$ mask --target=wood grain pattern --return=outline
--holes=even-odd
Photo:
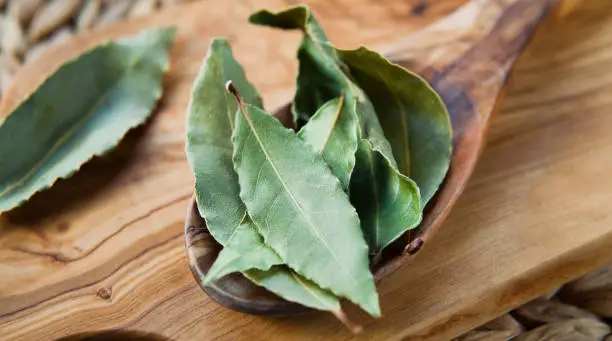
[[[269,108],[280,106],[291,97],[295,65],[293,59],[299,36],[243,25],[248,12],[263,5],[250,1],[235,1],[232,7],[216,1],[215,6],[191,5],[137,21],[141,26],[177,23],[182,31],[172,52],[174,70],[167,77],[168,90],[152,123],[130,134],[119,149],[86,165],[76,176],[37,196],[25,206],[0,219],[0,340],[50,340],[77,333],[115,329],[126,329],[158,334],[173,340],[216,339],[325,339],[367,339],[446,340],[595,267],[612,260],[612,217],[611,208],[612,138],[609,133],[612,75],[607,72],[612,64],[612,2],[589,0],[564,18],[553,17],[546,22],[515,69],[513,84],[490,131],[489,143],[466,190],[441,229],[415,260],[379,283],[384,318],[374,321],[363,318],[366,333],[353,337],[329,315],[317,314],[294,318],[273,318],[244,315],[224,309],[202,293],[190,274],[185,258],[182,225],[193,184],[183,153],[183,121],[190,86],[211,35],[228,35],[253,81],[262,90]],[[461,1],[430,2],[422,17],[411,14],[421,1],[404,2],[365,0],[350,8],[352,1],[330,2],[320,0],[311,3],[333,40],[348,48],[364,42],[384,52],[386,45],[405,37],[405,33],[453,10]],[[128,23],[69,42],[71,48],[55,48],[40,60],[46,60],[18,73],[12,93],[3,100],[3,113],[32,88],[35,83],[67,57],[98,42],[94,40],[138,31],[134,23]],[[260,67],[262,60],[276,63],[268,70]],[[283,7],[282,1],[266,1],[266,6]],[[359,27],[359,35],[345,33]]]

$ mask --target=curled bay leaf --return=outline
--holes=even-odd
[[[285,29],[300,29],[305,33],[298,51],[299,71],[293,109],[301,119],[310,119],[299,132],[316,149],[325,142],[326,134],[313,134],[315,130],[328,131],[342,127],[332,120],[323,120],[317,116],[327,112],[318,112],[312,117],[312,106],[327,106],[326,101],[344,94],[347,113],[341,113],[346,120],[358,120],[356,134],[352,141],[345,138],[343,143],[352,148],[341,151],[352,159],[354,152],[358,169],[347,169],[346,175],[339,172],[337,147],[329,150],[328,154],[323,153],[323,157],[340,180],[350,179],[351,202],[356,208],[360,218],[362,230],[368,243],[371,254],[376,254],[407,230],[417,226],[422,216],[419,189],[413,181],[398,171],[391,144],[386,138],[375,108],[361,88],[354,81],[349,69],[339,56],[337,51],[328,40],[319,24],[306,6],[298,5],[279,12],[258,11],[249,18],[252,23]]]
[[[251,23],[283,29],[301,29],[304,37],[298,50],[299,69],[296,84],[297,88],[292,107],[294,114],[304,126],[304,132],[315,136],[306,136],[308,142],[317,146],[325,142],[325,135],[313,135],[314,128],[306,128],[307,124],[320,126],[319,119],[312,121],[312,116],[330,100],[344,96],[344,106],[347,111],[344,116],[348,122],[358,119],[359,123],[355,135],[345,135],[351,137],[353,141],[345,141],[352,149],[344,149],[345,154],[352,156],[356,151],[357,139],[361,136],[369,140],[371,145],[388,158],[394,167],[395,162],[390,143],[384,138],[384,133],[371,104],[361,89],[353,82],[346,67],[338,56],[337,51],[328,39],[315,17],[305,5],[296,5],[282,11],[274,12],[262,10],[251,15],[249,19]],[[352,168],[347,168],[347,174],[338,176],[341,180],[349,178],[352,172]],[[332,158],[327,158],[323,155],[327,162],[331,164],[336,161]],[[371,108],[371,110],[358,110],[358,106]]]
[[[100,155],[116,146],[128,130],[143,123],[150,115],[155,104],[162,94],[162,80],[164,71],[168,69],[168,50],[174,39],[175,29],[151,29],[134,36],[106,43],[95,48],[64,64],[12,112],[0,126],[0,212],[16,207],[37,192],[53,185],[58,179],[68,177],[94,156]]]
[[[244,217],[246,209],[239,196],[238,178],[233,169],[231,135],[233,130],[235,113],[237,108],[235,99],[225,91],[225,83],[230,79],[243,94],[245,102],[262,107],[262,100],[256,89],[247,81],[244,71],[234,58],[227,39],[212,39],[207,54],[192,88],[191,97],[187,111],[186,138],[186,154],[196,178],[195,195],[200,214],[206,221],[208,230],[220,244],[225,245]]]
[[[372,148],[368,141],[360,138],[357,154],[357,161],[350,184],[350,196],[351,202],[359,214],[362,229],[372,255],[376,255],[398,238],[406,231],[417,226],[422,218],[419,189],[413,181],[399,172],[383,154]]]
[[[373,105],[386,137],[389,140],[400,171],[414,180],[420,188],[423,206],[432,198],[448,171],[452,148],[452,133],[449,115],[443,102],[435,91],[422,78],[400,66],[392,63],[376,52],[363,47],[356,50],[338,51],[341,60],[347,65],[354,80],[365,92]]]
[[[335,176],[339,179],[344,189],[347,190],[349,185],[350,176],[355,165],[355,151],[357,147],[357,142],[356,135],[358,124],[356,115],[353,115],[345,104],[344,95],[338,98],[330,100],[321,107],[304,127],[298,132],[298,136],[302,137],[305,141],[321,154],[330,167]]]
[[[351,202],[359,214],[362,229],[370,250],[370,254],[375,256],[374,262],[376,262],[381,251],[408,230],[417,227],[422,218],[422,208],[419,189],[415,182],[398,171],[396,161],[389,157],[391,147],[383,135],[373,107],[369,102],[359,101],[357,107],[361,136],[356,155],[356,164],[351,178],[350,189]]]
[[[350,110],[352,115],[357,115],[357,105],[367,106],[373,109],[368,111],[362,110],[359,118],[363,137],[367,138],[374,147],[382,153],[395,165],[395,159],[393,155],[391,146],[387,140],[370,101],[359,87],[355,84],[350,75],[349,69],[339,57],[336,49],[328,39],[323,30],[309,9],[304,5],[297,5],[278,12],[262,10],[251,15],[249,19],[251,23],[283,29],[298,29],[303,31],[303,38],[298,50],[299,69],[296,84],[296,92],[292,106],[293,113],[301,121],[299,126],[306,124],[317,111],[322,106],[328,101],[341,95],[345,96],[346,107]]]
[[[360,99],[356,104],[356,110],[359,121],[359,128],[360,138],[367,140],[372,149],[383,155],[388,160],[391,167],[397,168],[397,163],[394,156],[391,145],[384,134],[382,127],[377,117],[377,113],[374,108],[371,102],[367,99]]]
[[[233,138],[234,144],[234,162],[240,183],[241,195],[249,214],[267,244],[296,272],[337,295],[353,301],[373,316],[381,316],[372,274],[369,269],[367,248],[360,230],[359,219],[337,179],[320,156],[292,131],[283,127],[279,122],[259,108],[249,105],[240,105],[237,115]]]
[[[295,123],[300,126],[310,119],[321,106],[331,99],[339,97],[343,91],[347,97],[347,104],[350,108],[352,94],[350,81],[346,77],[342,70],[341,62],[337,55],[336,50],[330,42],[319,24],[306,5],[296,5],[282,11],[274,12],[263,10],[256,12],[249,17],[249,21],[254,24],[284,29],[300,29],[303,33],[303,38],[298,50],[299,69],[296,84],[296,93],[292,106],[292,111],[295,119],[300,121]]]

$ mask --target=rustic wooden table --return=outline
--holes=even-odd
[[[353,337],[333,317],[323,313],[294,318],[274,318],[243,315],[220,307],[200,291],[186,265],[182,224],[194,184],[183,153],[183,123],[189,88],[212,35],[229,35],[239,60],[244,63],[251,80],[262,90],[269,108],[279,107],[291,97],[295,66],[294,57],[299,35],[250,27],[245,23],[247,14],[258,7],[284,8],[283,0],[246,1],[209,4],[205,2],[182,7],[80,37],[63,47],[51,48],[41,60],[18,72],[16,85],[11,96],[16,101],[66,58],[108,36],[117,36],[159,24],[177,24],[182,32],[172,52],[173,66],[159,112],[149,125],[130,133],[118,149],[85,165],[72,179],[60,181],[53,189],[40,193],[24,206],[0,218],[0,340],[50,340],[80,332],[120,329],[152,332],[173,340],[232,339],[366,339],[443,340],[452,338],[512,308],[594,268],[612,260],[612,180],[608,179],[612,171],[612,117],[607,106],[612,103],[612,1],[585,1],[573,13],[554,14],[545,21],[517,65],[505,101],[490,130],[489,143],[467,189],[432,242],[410,264],[379,283],[384,317],[376,321],[362,318],[366,333]],[[333,40],[346,48],[362,42],[382,49],[406,33],[451,12],[464,1],[452,0],[433,2],[416,1],[400,2],[369,0],[309,1]],[[4,110],[11,106],[5,97]]]

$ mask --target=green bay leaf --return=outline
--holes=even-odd
[[[249,219],[243,220],[246,209],[239,196],[238,178],[233,168],[232,159],[233,149],[231,139],[237,105],[234,98],[229,98],[224,85],[229,79],[244,95],[244,101],[262,107],[262,101],[255,88],[248,83],[242,68],[233,57],[227,39],[213,39],[206,58],[194,83],[188,111],[186,151],[188,159],[196,177],[196,197],[200,213],[206,219],[209,230],[216,240],[225,246],[210,270],[209,277],[201,281],[210,282],[231,272],[244,271],[245,276],[255,283],[288,300],[317,309],[330,311],[337,315],[341,312],[338,299],[306,279],[292,272],[286,266],[275,266],[267,270],[260,270],[278,262],[278,255],[271,249],[262,243],[263,239]]]
[[[59,179],[68,177],[94,156],[101,155],[116,146],[128,130],[141,124],[149,117],[155,104],[161,95],[163,74],[168,68],[168,50],[174,39],[175,29],[166,28],[147,30],[135,36],[105,43],[64,64],[14,110],[0,126],[0,212],[12,209],[25,201],[35,193],[51,186]]]
[[[287,300],[293,302],[315,309],[328,311],[335,315],[341,322],[355,334],[359,333],[362,329],[360,325],[353,324],[346,316],[341,307],[338,298],[329,291],[322,289],[314,283],[285,266],[273,266],[269,271],[252,270],[245,272],[245,276],[258,285],[263,286],[272,292],[277,294]]]
[[[216,38],[211,41],[207,54],[192,88],[191,95],[187,111],[186,137],[186,155],[196,177],[195,196],[200,214],[205,218],[208,230],[220,244],[225,245],[244,217],[246,209],[239,196],[238,178],[233,169],[232,156],[233,150],[231,138],[237,106],[236,101],[225,89],[225,83],[230,79],[239,91],[244,94],[244,101],[262,108],[262,100],[257,91],[247,80],[243,69],[234,58],[227,39]]]
[[[283,127],[278,121],[260,109],[246,104],[238,111],[234,133],[234,161],[240,184],[241,196],[250,216],[267,244],[295,271],[320,286],[361,306],[373,316],[380,316],[380,309],[372,275],[369,269],[367,250],[360,228],[358,216],[341,186],[321,157],[292,131]]]
[[[243,223],[238,226],[228,241],[226,245],[219,254],[213,265],[209,270],[206,277],[203,282],[207,284],[233,272],[241,272],[252,269],[264,271],[269,270],[272,266],[284,264],[282,259],[270,248],[265,244],[262,237],[253,223],[247,216]]]
[[[423,206],[432,198],[444,178],[449,167],[452,148],[452,130],[448,113],[443,102],[435,91],[422,78],[398,65],[392,63],[379,54],[364,47],[355,50],[347,51],[338,51],[339,56],[348,67],[355,81],[365,92],[373,104],[386,137],[390,141],[393,152],[398,162],[399,170],[410,177],[419,185]]]
[[[317,125],[317,129],[326,130],[333,128],[333,121],[311,118],[312,107],[317,107],[325,104],[327,100],[345,94],[345,105],[358,120],[357,137],[350,145],[355,152],[359,170],[349,170],[346,176],[336,171],[341,168],[333,165],[338,161],[338,153],[323,154],[324,159],[332,168],[340,180],[350,179],[351,202],[356,208],[361,220],[361,226],[368,243],[371,254],[376,254],[407,230],[417,226],[422,217],[419,190],[415,183],[398,171],[391,144],[386,137],[374,107],[369,98],[354,81],[351,72],[327,38],[309,10],[303,5],[298,5],[279,12],[260,11],[249,17],[252,23],[287,29],[300,29],[305,33],[298,52],[300,66],[297,81],[297,91],[294,101],[294,107],[302,119],[310,119],[301,130],[309,133],[307,142],[316,148],[324,142],[324,134],[313,134],[310,125]],[[359,141],[360,152],[354,147],[361,138],[367,141]],[[351,180],[353,176],[357,177],[356,181]]]
[[[251,15],[249,21],[254,24],[284,29],[297,29],[303,31],[303,38],[298,50],[299,69],[296,81],[296,92],[292,105],[292,110],[297,127],[301,127],[301,136],[316,149],[320,149],[321,145],[326,143],[328,135],[318,133],[319,128],[327,131],[337,130],[341,135],[337,145],[332,144],[331,148],[322,155],[346,189],[355,163],[354,159],[359,135],[358,127],[355,127],[353,132],[348,131],[357,119],[357,101],[362,100],[367,100],[360,90],[347,75],[334,47],[329,41],[322,28],[310,11],[305,5],[297,5],[278,12],[262,10]],[[312,119],[328,102],[343,96],[343,109],[338,118],[342,118],[341,124],[327,120],[323,117]],[[316,116],[324,116],[328,112],[323,112]],[[344,147],[340,147],[339,143],[344,143]],[[321,126],[328,124],[327,128]]]
[[[350,115],[358,116],[361,133],[357,132],[355,139],[350,145],[356,147],[359,136],[366,138],[374,148],[385,155],[395,167],[396,163],[390,143],[386,139],[373,107],[366,95],[354,82],[348,68],[340,58],[334,46],[328,39],[312,13],[305,5],[296,5],[282,11],[274,12],[262,10],[251,15],[249,19],[251,23],[284,29],[301,29],[304,37],[298,50],[299,69],[296,84],[296,91],[292,108],[297,118],[301,120],[299,126],[307,124],[315,112],[328,101],[343,95]],[[372,110],[359,110],[360,105]],[[349,178],[352,169],[349,169]]]
[[[336,53],[336,49],[331,44],[320,25],[310,11],[305,5],[297,5],[278,12],[273,12],[266,10],[258,11],[250,16],[249,21],[254,24],[284,29],[300,29],[303,33],[303,38],[298,50],[299,69],[296,84],[296,94],[292,106],[292,111],[299,127],[311,118],[324,103],[340,96],[343,90],[347,97],[347,105],[350,105],[352,95],[350,82],[341,70],[342,64]]]
[[[356,103],[356,110],[358,118],[359,118],[360,138],[367,140],[371,149],[375,150],[385,156],[389,160],[389,164],[394,168],[397,168],[397,163],[394,157],[392,147],[385,135],[382,127],[377,117],[377,114],[371,102],[365,96]]]
[[[331,312],[341,319],[343,315],[338,298],[328,291],[321,289],[318,285],[299,275],[285,265],[278,255],[269,247],[265,244],[263,238],[259,233],[250,218],[246,217],[245,221],[238,227],[209,270],[206,277],[202,281],[205,286],[228,274],[235,272],[240,272],[255,284],[261,286],[287,300],[312,308]]]
[[[277,265],[266,271],[254,269],[245,272],[244,275],[254,283],[263,287],[289,301],[301,304],[308,307],[320,310],[329,311],[336,315],[342,310],[338,298],[328,291],[322,289],[316,284],[293,271],[286,266]]]
[[[298,133],[298,135],[322,155],[334,174],[340,181],[344,189],[347,190],[349,185],[350,176],[355,165],[355,151],[357,148],[357,139],[356,139],[358,124],[357,117],[351,113],[349,108],[345,105],[344,96],[331,100],[324,104]]]
[[[358,212],[363,232],[371,254],[377,255],[386,247],[408,230],[417,227],[422,218],[419,188],[413,181],[399,172],[382,153],[374,149],[366,139],[360,139],[356,158],[357,162],[350,182],[350,196],[351,202]]]

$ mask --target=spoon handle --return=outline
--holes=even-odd
[[[420,250],[438,229],[463,190],[480,154],[490,119],[498,104],[512,66],[531,37],[537,25],[549,10],[556,4],[556,0],[472,0],[447,17],[411,35],[393,46],[386,54],[391,60],[418,72],[425,77],[441,96],[449,110],[453,128],[453,158],[443,188],[425,210],[424,219],[419,227],[407,234],[406,247],[402,256],[394,259],[376,271],[376,278],[382,278],[394,271]]]

